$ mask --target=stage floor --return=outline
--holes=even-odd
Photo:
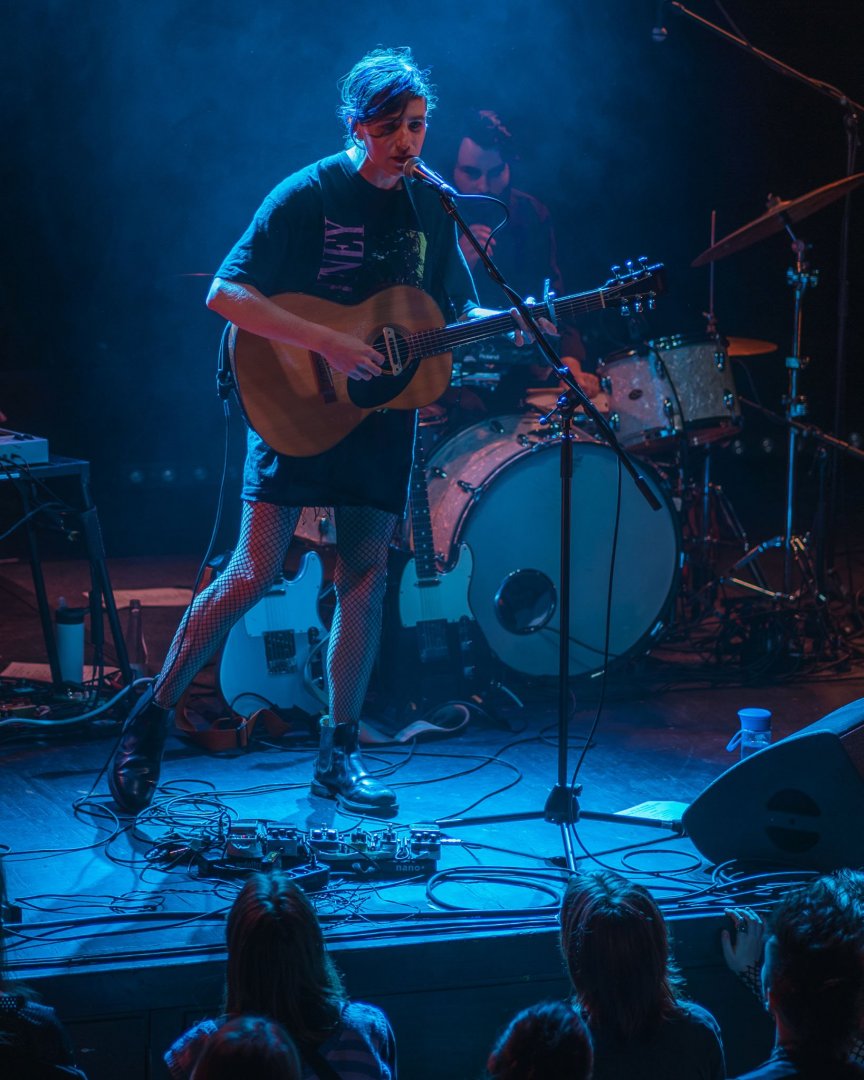
[[[308,791],[315,744],[304,730],[273,738],[259,728],[248,749],[212,755],[174,735],[169,739],[159,797],[136,825],[114,816],[102,773],[120,730],[117,718],[63,730],[4,728],[0,753],[0,841],[10,849],[5,861],[10,901],[22,911],[9,943],[13,972],[37,985],[68,1022],[92,1080],[113,1075],[120,1060],[128,1077],[160,1076],[159,1054],[190,1020],[218,1007],[222,977],[224,918],[239,881],[202,875],[194,839],[211,852],[234,819],[266,820],[301,831],[362,829],[378,834],[384,825],[348,815]],[[370,768],[384,771],[399,795],[399,814],[390,824],[400,840],[415,826],[442,832],[436,876],[371,876],[367,859],[345,867],[314,894],[316,903],[352,995],[382,1004],[394,1020],[404,1077],[477,1076],[495,1034],[519,1007],[566,992],[555,944],[555,909],[565,879],[562,829],[542,820],[542,810],[558,774],[556,688],[514,677],[505,692],[491,692],[459,733],[366,751]],[[617,812],[649,802],[688,803],[736,760],[725,749],[741,706],[762,706],[772,710],[775,741],[864,696],[862,668],[810,670],[806,676],[707,666],[676,642],[610,676],[604,707],[578,775],[582,810]],[[749,1062],[768,1034],[756,1007],[741,1027],[737,1014],[752,1004],[723,967],[718,942],[723,903],[740,893],[734,879],[717,876],[687,838],[669,831],[582,819],[572,834],[578,868],[608,865],[646,884],[665,906],[691,992],[724,1018],[730,1069]],[[142,594],[151,664],[161,662],[181,608],[147,602],[154,589],[188,588],[196,568],[188,559],[112,560],[113,589]],[[26,563],[0,564],[2,663],[40,663],[45,657]],[[574,683],[568,738],[568,778],[590,734],[601,680]],[[50,596],[77,603],[88,584],[86,564],[60,561],[45,566]],[[445,1049],[428,1035],[462,1023],[467,1035]],[[524,814],[526,818],[504,822],[454,822],[472,815]],[[162,844],[174,832],[187,842]]]

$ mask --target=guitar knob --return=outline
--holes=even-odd
[[[438,466],[433,466],[430,471],[432,476],[436,478],[445,479],[447,478],[447,474],[445,470]]]

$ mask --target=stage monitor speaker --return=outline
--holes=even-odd
[[[732,860],[759,861],[823,871],[840,868],[864,866],[864,699],[857,700],[779,742],[739,762],[718,777],[694,801],[681,817],[686,831],[699,852],[715,864]]]

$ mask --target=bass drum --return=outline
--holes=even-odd
[[[541,429],[532,417],[504,416],[479,422],[438,444],[428,462],[428,492],[435,549],[443,569],[454,562],[463,543],[472,550],[474,567],[469,590],[470,608],[492,651],[511,669],[533,677],[558,675],[559,605],[560,440]],[[662,505],[658,512],[650,508],[626,472],[622,473],[621,517],[611,603],[610,662],[644,650],[664,624],[677,587],[680,545],[679,524],[664,487],[652,468],[642,462],[643,475]],[[579,432],[573,446],[570,675],[584,675],[602,670],[609,577],[618,483],[618,462],[612,450]]]

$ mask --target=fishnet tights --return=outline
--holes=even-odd
[[[156,682],[155,699],[161,707],[172,708],[239,618],[262,598],[282,574],[284,560],[299,518],[300,510],[263,502],[243,502],[239,541],[225,570],[195,598],[182,619]],[[379,642],[388,551],[397,520],[396,515],[368,507],[345,507],[335,509],[338,544],[334,579],[336,606],[328,645],[327,674],[330,713],[337,723],[358,723]]]

